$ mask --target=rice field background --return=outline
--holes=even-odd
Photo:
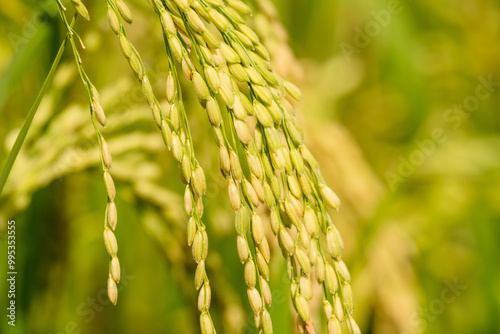
[[[259,34],[266,38],[276,72],[300,86],[305,101],[297,106],[297,117],[304,131],[307,145],[318,160],[326,180],[343,202],[339,213],[332,216],[346,243],[343,258],[351,272],[355,306],[354,316],[363,333],[389,334],[446,333],[500,333],[500,116],[500,4],[494,0],[418,1],[390,1],[274,0],[281,22],[270,24],[256,15],[249,20]],[[119,226],[116,231],[122,268],[118,305],[112,306],[105,293],[109,259],[101,241],[106,198],[99,161],[99,149],[89,116],[86,96],[71,53],[66,50],[0,198],[0,333],[199,333],[197,294],[192,283],[196,267],[186,240],[186,216],[183,206],[184,185],[180,182],[177,163],[165,148],[139,86],[121,53],[119,43],[107,25],[105,1],[85,1],[92,21],[77,20],[76,27],[87,48],[81,54],[88,74],[99,89],[109,125],[103,130],[112,152]],[[53,13],[53,0],[8,2],[0,6],[0,160],[3,164],[54,59],[65,33],[59,17]],[[185,82],[184,99],[192,131],[194,148],[207,176],[204,218],[210,230],[210,255],[206,262],[212,288],[211,312],[219,333],[257,333],[236,248],[233,220],[225,182],[219,171],[218,155],[211,128],[191,86]],[[148,1],[130,0],[128,4],[135,18],[128,32],[150,73],[154,91],[163,94],[168,71],[159,21],[152,19]],[[270,285],[274,301],[270,310],[275,333],[295,333],[295,314],[290,302],[286,265],[275,241],[272,250]],[[7,221],[16,220],[16,327],[7,325]],[[317,333],[326,333],[320,299],[312,299],[311,308]]]

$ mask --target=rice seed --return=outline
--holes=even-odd
[[[205,30],[201,32],[201,35],[204,41],[206,42],[207,46],[214,49],[219,48],[221,42],[211,33],[207,30]]]
[[[226,178],[229,174],[230,170],[230,160],[229,155],[225,146],[221,145],[219,151],[219,156],[220,168],[222,173]]]
[[[226,13],[231,19],[232,20],[239,24],[244,24],[245,21],[244,20],[233,8],[229,7],[225,7],[224,9]]]
[[[301,245],[305,248],[304,249],[308,251],[311,239],[309,234],[306,229],[305,225],[302,222],[299,226],[298,230],[299,232],[298,234]],[[308,255],[309,257],[309,252]]]
[[[190,246],[192,245],[197,234],[197,228],[195,219],[192,217],[191,217],[188,222],[187,227],[187,235],[188,245]]]
[[[217,127],[221,125],[222,121],[222,117],[218,104],[216,100],[210,96],[207,100],[206,104],[206,108],[209,119],[212,125]]]
[[[247,211],[245,206],[241,206],[237,212],[236,211],[235,224],[236,233],[241,236],[245,236],[246,234],[248,223],[248,216]]]
[[[292,141],[296,146],[300,146],[303,142],[303,138],[302,134],[297,128],[291,121],[287,120],[285,123],[286,128],[289,135]]]
[[[340,298],[339,294],[336,294],[334,298],[334,309],[335,317],[341,322],[345,321],[344,320],[344,315],[345,315],[341,299]]]
[[[117,256],[114,256],[111,258],[109,271],[113,280],[118,283],[119,283],[121,274],[120,265],[119,261]]]
[[[221,96],[225,103],[229,108],[232,108],[234,104],[234,101],[233,86],[230,80],[231,79],[226,78],[226,76],[221,70],[220,74],[221,84],[219,91],[220,96]]]
[[[266,127],[265,130],[265,135],[267,142],[268,148],[273,152],[277,151],[281,146],[281,141],[280,136],[278,132],[275,128],[270,127]]]
[[[104,240],[105,246],[107,251],[110,256],[115,256],[118,250],[118,247],[116,238],[113,232],[107,227],[105,227],[104,232]]]
[[[173,104],[176,93],[176,88],[173,75],[171,71],[170,71],[167,78],[166,85],[166,95],[167,101],[171,104]]]
[[[107,289],[108,297],[113,304],[116,305],[118,296],[118,292],[116,283],[111,276],[110,274],[108,278]]]
[[[292,238],[285,228],[281,227],[279,229],[279,240],[280,244],[287,254],[290,256],[294,253],[294,242]]]
[[[205,275],[206,277],[205,266],[205,262],[206,261],[202,260],[198,263],[195,273],[195,280],[194,278],[195,287],[198,291],[200,289],[204,281]]]
[[[332,306],[328,300],[324,299],[323,302],[323,309],[325,316],[326,320],[330,320],[333,316],[333,313],[334,311]]]
[[[96,118],[100,124],[104,127],[105,127],[106,123],[106,117],[103,109],[101,105],[98,101],[94,99],[91,104],[91,108]]]
[[[259,252],[257,252],[256,255],[256,260],[257,266],[261,275],[264,279],[269,280],[270,278],[270,270],[268,265],[262,254]]]
[[[273,330],[271,317],[269,313],[265,308],[262,314],[262,327],[264,334],[273,334]]]
[[[253,205],[254,207],[258,207],[258,206],[260,203],[260,201],[252,185],[249,181],[245,179],[243,183],[244,187],[243,187],[247,198]]]
[[[354,318],[350,315],[349,314],[348,320],[348,324],[350,327],[350,329],[351,333],[356,334],[361,334],[361,331],[358,325],[355,321]]]
[[[229,65],[229,69],[231,73],[234,77],[237,80],[241,82],[249,82],[250,80],[249,76],[247,72],[242,66],[242,65],[238,63],[234,63],[234,64]]]
[[[193,189],[196,194],[196,195],[200,197],[206,193],[206,187],[207,189],[205,173],[204,172],[200,165],[198,165],[192,175],[192,183]]]
[[[245,122],[235,118],[233,120],[234,127],[236,131],[236,133],[240,141],[246,146],[247,146],[251,143],[252,139],[249,128]]]
[[[264,202],[265,198],[264,190],[261,183],[258,178],[255,174],[252,174],[251,179],[251,183],[256,194],[258,198],[259,202]]]
[[[252,67],[248,66],[246,67],[245,68],[245,72],[246,71],[251,82],[255,84],[264,86],[265,85],[265,81],[258,71]]]
[[[161,120],[162,122],[161,115],[161,108],[156,100],[155,103],[151,104],[150,106],[152,113],[153,118],[156,124],[160,129],[161,127]]]
[[[304,213],[304,222],[307,230],[310,235],[315,238],[318,238],[319,234],[319,225],[318,223],[316,214],[313,209],[309,206],[308,205]]]
[[[264,301],[268,307],[270,307],[272,303],[272,295],[268,282],[262,277],[260,278],[260,282],[262,293],[262,294]]]
[[[278,235],[280,227],[279,215],[277,211],[274,207],[271,207],[270,216],[270,222],[271,228],[274,234],[277,235]]]
[[[308,250],[308,254],[311,264],[311,265],[315,266],[318,261],[318,251],[316,241],[315,239],[311,239],[310,242],[310,244]]]
[[[320,184],[319,187],[324,200],[328,205],[338,211],[338,210],[340,206],[340,200],[338,196],[327,186],[323,184]]]
[[[122,1],[120,0],[116,0],[115,3],[119,12],[121,17],[128,23],[131,24],[132,22],[132,16],[130,11],[126,4]]]
[[[260,74],[269,85],[274,86],[278,86],[281,84],[271,71],[267,70],[266,66],[258,65],[257,64],[258,71],[259,69]],[[253,57],[251,58],[255,61],[253,58]]]
[[[268,208],[273,208],[276,202],[273,192],[269,183],[265,182],[264,184],[264,188],[265,202]]]
[[[214,330],[211,322],[210,317],[207,312],[203,312],[200,317],[200,326],[202,334],[213,334],[214,332]],[[180,1],[178,0],[173,0],[176,1]]]
[[[194,72],[192,78],[194,87],[199,99],[202,100],[207,100],[210,96],[210,92],[208,87],[205,81],[201,75],[197,72]]]
[[[179,161],[182,159],[184,150],[183,147],[183,145],[177,133],[173,133],[172,136],[172,151],[175,158]]]
[[[296,197],[298,198],[302,198],[302,193],[301,188],[295,175],[293,174],[289,175],[287,175],[287,181],[289,188],[290,192]]]
[[[344,303],[350,313],[352,313],[354,308],[354,302],[352,289],[350,284],[346,282],[342,283],[342,289],[341,287]]]
[[[301,294],[297,294],[295,298],[295,306],[297,310],[297,311],[304,322],[308,322],[310,318],[310,311],[309,306],[306,300]]]
[[[91,20],[87,9],[83,3],[81,1],[77,0],[72,0],[73,6],[74,4],[75,9],[79,15],[87,21]]]
[[[107,9],[107,16],[108,22],[111,28],[115,34],[119,34],[121,29],[120,21],[119,20],[117,16],[115,11],[111,8],[113,7],[108,6]]]
[[[327,324],[328,326],[328,334],[342,334],[341,326],[339,321],[338,321],[336,317],[333,317],[329,319]]]
[[[260,313],[262,310],[263,305],[261,296],[260,295],[257,289],[253,287],[247,289],[247,293],[250,304],[251,307],[254,313]]]
[[[235,212],[238,211],[241,205],[241,200],[240,198],[238,189],[236,185],[233,180],[230,180],[228,186],[228,190],[230,203],[232,208]]]
[[[245,282],[249,288],[255,287],[257,277],[255,265],[252,259],[248,259],[248,260],[245,264],[244,272]]]
[[[253,48],[253,43],[250,38],[249,38],[244,34],[241,32],[237,30],[233,30],[232,32],[240,42],[247,48]]]
[[[316,262],[315,267],[315,276],[318,283],[318,284],[322,284],[325,280],[326,273],[325,262],[324,264],[323,260],[320,259]]]
[[[273,127],[274,123],[267,109],[263,104],[258,101],[254,101],[253,108],[258,121],[261,124],[265,127],[268,128]]]
[[[110,229],[115,230],[117,223],[117,212],[116,205],[114,201],[110,201],[111,202],[108,202],[106,218],[107,216],[107,224],[112,228]]]
[[[169,126],[165,120],[162,120],[161,125],[161,131],[163,140],[168,149],[172,149],[172,134],[171,130]]]
[[[247,112],[241,100],[241,99],[240,95],[235,95],[234,97],[233,108],[232,108],[234,116],[238,119],[242,121],[245,121],[247,117]]]
[[[214,9],[209,9],[208,14],[210,18],[211,23],[213,23],[217,28],[219,31],[223,32],[227,31],[229,27],[229,21],[221,14],[216,10]]]
[[[264,238],[264,226],[262,220],[258,214],[254,213],[252,217],[252,236],[256,244],[259,245],[262,241]]]
[[[311,266],[309,258],[307,254],[302,248],[298,247],[297,247],[295,252],[296,258],[301,268],[304,273],[309,274],[311,270]]]
[[[267,242],[267,238],[264,237],[261,242],[258,246],[259,251],[261,252],[267,264],[268,262],[269,264],[271,255],[268,240]]]
[[[173,0],[179,9],[180,9],[185,12],[186,11],[190,8],[189,1],[187,0]]]
[[[225,43],[221,42],[220,47],[221,53],[228,63],[232,63],[232,64],[241,62],[240,61],[240,58],[236,52],[230,46]]]
[[[308,301],[311,301],[313,296],[312,289],[311,281],[309,276],[302,274],[299,279],[300,292],[303,297]]]
[[[163,8],[160,11],[160,18],[161,22],[165,35],[169,36],[170,35],[175,35],[177,32],[177,28],[176,30],[175,25],[171,15],[168,11]]]
[[[263,175],[263,172],[261,163],[258,157],[255,155],[247,151],[247,159],[249,167],[251,172],[258,180],[262,179]]]
[[[300,147],[300,152],[303,158],[311,165],[316,169],[319,167],[318,163],[314,157],[311,153],[307,148],[306,146],[302,145]]]
[[[287,199],[289,198],[285,199],[285,209],[286,213],[290,220],[294,225],[298,227],[300,223],[300,217],[295,207],[289,199]]]
[[[238,235],[237,238],[237,249],[238,253],[241,263],[245,263],[249,257],[250,251],[246,240],[244,236]]]
[[[180,131],[181,121],[179,102],[175,102],[177,103],[172,104],[170,108],[168,117],[175,131]]]
[[[269,89],[264,86],[258,85],[252,85],[252,88],[255,94],[260,101],[267,105],[271,104],[273,97]]]
[[[182,69],[185,76],[188,80],[192,81],[193,77],[193,73],[192,66],[190,66],[190,59],[186,57],[183,57],[181,64]],[[195,87],[195,90],[197,93],[196,89]],[[201,102],[201,99],[200,100]]]
[[[144,70],[142,65],[138,57],[135,52],[132,52],[130,57],[128,58],[129,64],[134,73],[134,74],[139,81],[141,81],[143,77],[144,73]]]
[[[258,44],[260,41],[258,36],[251,28],[244,24],[240,24],[242,25],[238,25],[237,29],[244,35],[254,44]]]
[[[340,259],[335,259],[334,262],[335,268],[341,279],[345,282],[350,282],[351,278],[350,274],[347,267],[344,262]]]
[[[122,33],[120,32],[118,35],[120,48],[122,52],[122,53],[126,58],[130,60],[132,56],[132,49],[129,41],[126,36]],[[140,67],[140,63],[138,66]],[[134,66],[136,66],[135,63]]]
[[[291,97],[297,101],[302,101],[302,94],[299,88],[290,82],[285,80],[283,83],[283,85],[286,91]]]
[[[217,93],[221,85],[220,78],[217,72],[213,67],[209,66],[205,66],[204,69],[204,74],[207,81],[207,83],[209,87],[212,92]]]
[[[104,170],[104,175],[103,173],[104,179],[104,183],[107,195],[110,201],[114,201],[116,193],[115,186],[112,178],[108,170]]]
[[[217,7],[223,6],[224,4],[222,0],[206,0],[204,1],[211,5]]]
[[[168,37],[168,43],[172,52],[173,55],[177,62],[182,62],[183,56],[183,48],[181,43],[178,37],[174,35],[172,35]]]
[[[303,194],[307,197],[310,198],[312,194],[312,190],[311,185],[309,181],[306,176],[307,175],[301,174],[299,174],[298,178],[300,183]]]
[[[328,251],[332,257],[333,258],[340,258],[343,248],[343,243],[339,233],[337,229],[333,226],[329,226],[326,233],[327,247]]]
[[[184,194],[184,207],[185,211],[188,215],[192,215],[193,211],[193,204],[192,195],[190,189],[190,185],[186,186]]]
[[[248,15],[252,13],[251,9],[246,4],[239,0],[228,0],[227,2],[229,6],[230,6],[240,13],[244,15]]]
[[[201,231],[197,231],[192,246],[192,254],[194,259],[196,263],[198,263],[202,260],[203,256],[203,237]]]
[[[336,274],[334,269],[330,263],[326,263],[325,268],[325,275],[326,285],[329,291],[333,294],[338,290],[339,284]]]
[[[239,160],[239,159],[235,151],[231,150],[230,151],[230,157],[231,173],[233,177],[237,182],[241,182],[242,180],[243,174]]]
[[[198,15],[195,10],[189,8],[186,12],[186,17],[189,24],[196,32],[201,32],[205,30],[206,29],[205,25],[202,20]]]
[[[199,311],[202,311],[207,310],[210,308],[211,300],[211,290],[209,282],[205,282],[200,290],[198,297],[198,307]]]

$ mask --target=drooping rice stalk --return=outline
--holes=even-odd
[[[308,304],[312,297],[310,276],[311,266],[315,266],[317,282],[323,285],[325,311],[331,333],[339,329],[338,322],[346,319],[351,332],[360,331],[352,318],[352,292],[349,284],[350,276],[345,265],[340,258],[343,246],[340,236],[325,208],[325,203],[338,211],[340,201],[336,194],[325,185],[316,161],[303,143],[303,135],[295,119],[292,105],[285,99],[287,95],[296,100],[302,100],[299,88],[275,74],[270,63],[269,54],[254,31],[246,25],[242,16],[250,14],[252,9],[239,0],[224,2],[217,0],[206,1],[168,0],[163,2],[151,0],[152,7],[159,14],[171,68],[175,60],[180,64],[186,78],[192,82],[200,103],[206,109],[219,149],[222,174],[227,177],[230,203],[236,214],[235,224],[237,235],[238,254],[245,265],[245,281],[248,287],[248,297],[254,314],[256,326],[267,334],[272,332],[271,320],[265,305],[270,306],[271,298],[268,289],[270,255],[267,241],[263,235],[262,221],[255,210],[264,200],[271,211],[272,230],[277,237],[289,267],[288,273],[292,288],[292,299],[299,316],[298,320],[300,331],[314,332]],[[238,154],[240,147],[245,154],[250,173],[248,177],[242,173],[241,163],[245,161]],[[254,129],[248,128],[247,117],[255,117],[258,123]],[[319,239],[320,233],[326,236],[327,256]],[[225,103],[222,117],[218,98]],[[290,236],[289,229],[295,229],[296,240]],[[335,306],[335,314],[329,312],[331,303]],[[230,130],[232,140],[228,139],[226,128]],[[223,119],[228,119],[229,125],[225,127]],[[221,40],[210,31],[216,31]],[[197,61],[201,68],[194,66]]]
[[[88,96],[91,115],[91,119],[100,149],[101,165],[103,173],[105,189],[107,194],[108,200],[106,211],[104,227],[104,241],[106,249],[111,258],[109,265],[109,273],[107,287],[109,300],[116,305],[118,296],[117,284],[120,280],[120,264],[117,256],[118,246],[116,238],[112,230],[115,230],[117,223],[117,209],[114,201],[116,194],[114,182],[110,172],[112,160],[108,145],[101,132],[99,126],[105,127],[106,123],[106,117],[99,100],[99,93],[84,70],[75,39],[75,36],[79,40],[82,48],[85,48],[83,42],[77,33],[69,24],[64,13],[67,9],[57,0],[59,13],[68,34],[71,47],[75,59],[79,74]],[[82,16],[86,21],[90,19],[87,9],[81,1],[73,0],[73,4],[78,15]]]
[[[169,67],[165,96],[170,105],[168,112],[163,110],[153,90],[148,73],[139,53],[127,36],[126,24],[132,24],[132,13],[122,0],[106,0],[108,22],[111,29],[117,37],[121,51],[139,82],[165,144],[179,164],[180,178],[185,185],[184,208],[189,217],[187,224],[187,241],[197,266],[194,279],[195,287],[199,291],[198,302],[201,332],[210,334],[216,332],[210,312],[212,290],[205,268],[210,234],[203,220],[203,197],[207,188],[204,170],[196,158],[181,87],[181,72],[191,82],[200,104],[205,110],[218,148],[220,171],[227,181],[230,206],[235,212],[236,249],[243,268],[248,300],[253,313],[256,327],[266,334],[274,332],[269,308],[273,300],[269,285],[271,252],[263,220],[257,209],[264,203],[269,211],[271,228],[286,262],[292,302],[297,314],[298,332],[315,333],[309,305],[313,297],[312,276],[323,289],[323,307],[329,333],[341,333],[341,323],[345,323],[351,333],[360,333],[352,315],[354,306],[349,272],[342,259],[343,241],[326,208],[339,210],[340,199],[325,183],[316,160],[304,143],[303,134],[295,117],[293,102],[302,100],[302,94],[294,84],[282,78],[274,71],[269,53],[257,34],[246,23],[246,16],[253,14],[251,7],[241,0],[148,0],[161,24]],[[100,149],[101,163],[108,200],[104,228],[104,242],[110,258],[108,281],[108,295],[114,305],[117,301],[117,284],[120,279],[120,266],[117,256],[117,242],[113,232],[117,223],[114,182],[110,173],[112,160],[108,145],[101,132],[106,123],[106,117],[99,101],[99,94],[84,70],[75,39],[85,46],[66,18],[64,6],[58,1],[60,15],[66,29],[78,70],[88,96],[92,122]],[[71,0],[78,15],[89,21],[89,13],[81,0]],[[259,8],[269,8],[268,0],[257,0]]]

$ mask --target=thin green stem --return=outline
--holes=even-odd
[[[3,167],[0,179],[0,196],[3,191],[5,185],[14,164],[27,136],[30,127],[35,115],[48,87],[50,86],[63,54],[68,40],[69,34],[68,32],[61,45],[42,86],[27,116],[12,148]],[[74,18],[69,26],[73,27],[75,22]]]

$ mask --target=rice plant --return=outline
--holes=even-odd
[[[204,197],[207,192],[206,168],[200,163],[192,121],[194,117],[210,127],[216,148],[210,153],[218,156],[219,168],[227,188],[229,206],[234,212],[234,250],[240,261],[248,299],[257,333],[273,334],[273,320],[270,310],[274,298],[269,283],[272,272],[271,258],[281,253],[286,265],[290,299],[296,314],[297,332],[314,333],[323,327],[330,333],[360,333],[353,316],[354,306],[350,272],[342,259],[343,241],[331,215],[340,209],[340,198],[326,183],[317,161],[304,142],[304,135],[296,116],[296,104],[302,100],[302,94],[298,87],[275,71],[272,63],[281,61],[267,47],[273,43],[255,27],[254,13],[265,22],[277,21],[276,10],[268,0],[148,0],[148,19],[155,20],[164,46],[158,45],[155,57],[167,64],[168,70],[162,91],[155,90],[149,69],[130,35],[134,28],[133,12],[123,0],[108,0],[93,4],[91,8],[103,7],[110,30],[117,38],[106,42],[116,44],[142,91],[144,104],[150,111],[157,134],[177,163],[180,181],[185,185],[182,197],[185,214],[185,243],[190,247],[195,264],[194,287],[198,292],[199,328],[205,334],[220,332],[212,314],[220,311],[210,303],[213,295],[211,280],[218,273],[206,271],[212,230],[204,218]],[[88,100],[87,121],[92,127],[98,146],[99,164],[107,200],[103,215],[104,227],[103,238],[109,261],[109,272],[102,280],[112,304],[118,304],[121,273],[118,251],[119,238],[115,237],[115,230],[128,228],[120,224],[120,207],[116,205],[116,192],[112,162],[113,148],[104,137],[113,134],[113,126],[120,126],[124,119],[108,117],[106,105],[102,103],[98,87],[87,74],[86,68],[96,59],[85,58],[85,43],[74,23],[84,20],[97,25],[100,19],[79,0],[71,0],[71,6],[56,0],[57,12],[65,35],[51,69],[2,170],[0,190],[4,190],[10,172],[27,135],[44,93],[52,85],[63,53],[66,49],[73,57],[80,83],[80,92]],[[321,300],[323,324],[314,323],[310,304],[316,292]],[[206,112],[204,116],[191,112],[193,100]],[[146,196],[156,197],[156,189],[151,189]],[[132,127],[134,119],[127,119]],[[114,58],[117,54],[104,56]]]

